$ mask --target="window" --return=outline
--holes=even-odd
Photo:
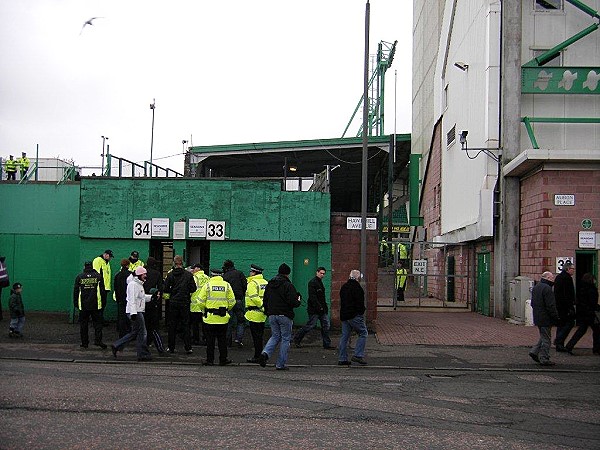
[[[451,130],[447,133],[447,146],[449,146],[454,143],[456,136],[456,125],[454,125]]]
[[[563,0],[534,0],[534,11],[552,11],[563,10],[564,7]]]

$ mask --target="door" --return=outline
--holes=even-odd
[[[317,244],[313,243],[294,243],[293,270],[291,276],[291,281],[302,296],[302,305],[295,309],[295,317],[294,322],[297,324],[306,324],[308,317],[306,307],[308,294],[307,289],[307,284],[315,275],[318,265],[319,267]],[[328,273],[329,277],[332,274]]]
[[[477,254],[477,289],[476,294],[477,298],[476,305],[476,311],[483,315],[488,316],[490,315],[490,265],[491,257],[489,252]]]
[[[576,251],[575,258],[575,284],[577,289],[582,276],[586,273],[590,273],[597,279],[598,272],[597,251],[582,250]]]

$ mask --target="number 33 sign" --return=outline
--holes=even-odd
[[[207,221],[206,230],[206,240],[225,240],[225,221]]]

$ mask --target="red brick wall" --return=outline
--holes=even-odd
[[[331,220],[332,272],[331,285],[331,311],[332,325],[340,328],[339,311],[340,305],[339,292],[341,287],[348,279],[351,270],[355,269],[360,270],[360,230],[346,230],[347,217],[356,217],[357,213],[332,213]],[[378,254],[378,234],[376,230],[368,230],[367,235],[367,304],[366,319],[370,329],[376,329],[377,309]]]
[[[556,271],[556,256],[574,256],[579,247],[578,232],[582,231],[581,222],[584,218],[591,219],[593,223],[593,231],[600,232],[600,170],[543,170],[521,181],[521,229],[520,274],[536,279],[545,270]],[[575,194],[575,206],[554,206],[554,194]]]

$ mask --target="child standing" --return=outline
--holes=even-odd
[[[23,336],[22,332],[25,321],[25,316],[23,303],[21,294],[22,290],[22,284],[17,282],[13,284],[13,286],[9,300],[9,306],[11,318],[9,328],[9,338],[22,338]]]

